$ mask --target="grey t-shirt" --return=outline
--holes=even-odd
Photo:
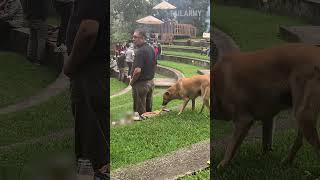
[[[20,0],[8,0],[6,6],[5,4],[4,12],[3,10],[1,14],[0,12],[0,20],[2,20],[8,22],[12,27],[17,28],[22,27],[23,25],[23,19],[24,19],[23,15],[23,11],[22,6]]]
[[[134,56],[134,50],[132,48],[128,48],[125,53],[126,58],[126,62],[133,62]]]

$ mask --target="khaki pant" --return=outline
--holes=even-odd
[[[146,112],[152,112],[152,104],[153,98],[154,84],[153,80],[150,80],[146,81],[140,81],[133,84],[132,88],[133,102],[134,100],[133,108],[134,112],[138,112],[141,115]]]

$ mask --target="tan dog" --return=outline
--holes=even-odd
[[[320,141],[316,126],[317,126],[317,118],[320,108],[320,48],[315,46],[295,43],[267,49],[245,53],[236,53],[225,56],[214,65],[212,73],[214,78],[213,83],[214,88],[211,94],[213,98],[213,115],[214,119],[232,119],[234,123],[234,128],[231,140],[228,144],[224,158],[217,167],[220,168],[226,167],[230,162],[234,156],[237,149],[241,144],[255,120],[262,120],[263,130],[263,148],[264,152],[271,151],[272,145],[273,117],[281,110],[291,107],[293,108],[293,117],[297,123],[298,129],[296,138],[287,156],[281,163],[291,163],[302,144],[304,136],[320,156]]]
[[[176,99],[180,99],[184,100],[183,106],[181,108],[179,114],[180,115],[183,111],[191,98],[192,102],[192,110],[196,109],[195,108],[195,99],[200,95],[203,99],[203,104],[200,113],[201,113],[206,105],[209,109],[210,107],[209,103],[210,95],[210,77],[207,75],[197,75],[190,78],[183,78],[179,79],[176,83],[166,90],[166,91],[163,96],[163,104],[161,105],[165,106],[172,100]]]

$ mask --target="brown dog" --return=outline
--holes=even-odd
[[[200,113],[201,113],[206,105],[209,109],[210,89],[210,77],[207,75],[197,75],[190,78],[183,78],[179,79],[176,83],[166,90],[166,91],[163,96],[163,101],[162,105],[165,106],[172,100],[176,99],[180,99],[184,100],[183,106],[181,108],[179,114],[180,115],[183,111],[191,98],[192,102],[192,108],[194,111],[195,107],[195,99],[200,95],[203,99],[203,104]]]
[[[262,120],[263,130],[263,148],[264,152],[270,151],[272,146],[273,117],[281,110],[291,107],[293,108],[293,118],[297,121],[298,129],[296,138],[287,157],[281,162],[286,163],[292,162],[297,152],[302,145],[303,137],[311,144],[320,156],[320,141],[317,129],[317,117],[319,113],[320,107],[320,48],[315,46],[297,43],[293,43],[254,52],[243,53],[239,52],[231,54],[225,56],[214,65],[212,73],[214,78],[213,83],[214,88],[211,94],[213,98],[213,114],[214,119],[232,119],[235,126],[233,132],[231,140],[228,144],[224,158],[217,167],[222,168],[227,166],[233,158],[236,151],[246,136],[255,119],[256,120]]]

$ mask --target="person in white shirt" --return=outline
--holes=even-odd
[[[131,77],[132,73],[132,66],[134,58],[134,51],[132,47],[131,47],[129,43],[127,45],[126,43],[126,48],[127,48],[125,53],[126,59],[125,59],[129,69],[128,70],[128,76]]]

